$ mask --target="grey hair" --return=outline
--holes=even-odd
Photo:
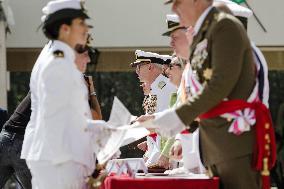
[[[155,63],[152,63],[155,67],[161,70],[163,69],[163,65]]]

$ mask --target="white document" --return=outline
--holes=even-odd
[[[142,128],[135,128],[127,129],[126,131],[122,145],[123,146],[127,145],[140,139],[144,137],[149,135],[150,133],[147,129],[140,127]]]
[[[103,149],[99,149],[99,153],[97,154],[97,158],[100,164],[104,163],[110,159],[119,149],[122,146],[129,144],[146,136],[150,134],[150,132],[146,129],[142,127],[137,127],[129,125],[133,117],[126,107],[125,107],[117,97],[115,97],[114,100],[111,112],[109,121],[107,122],[106,123],[107,127],[111,128],[111,131],[108,139]]]
[[[99,149],[99,154],[98,152],[97,157],[99,164],[103,164],[113,157],[116,152],[118,151],[122,144],[124,140],[124,135],[125,137],[126,130],[113,130],[103,149]]]
[[[110,116],[108,123],[111,125],[118,127],[124,125],[128,125],[133,120],[131,120],[133,116],[131,114],[128,110],[116,96],[115,95],[114,99]]]
[[[130,125],[124,125],[117,128],[117,129],[121,130],[125,130],[129,129],[138,128],[155,129],[159,128],[157,126],[157,125],[154,124],[153,120],[148,120],[144,122],[136,122]]]

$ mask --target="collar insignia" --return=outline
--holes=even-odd
[[[166,82],[164,81],[160,81],[158,84],[158,88],[162,89],[166,86]]]

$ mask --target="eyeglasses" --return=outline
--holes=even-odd
[[[139,73],[141,68],[141,66],[146,65],[151,63],[149,62],[143,62],[139,64],[136,66],[136,73]]]

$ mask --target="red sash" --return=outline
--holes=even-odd
[[[269,170],[272,169],[276,162],[276,148],[275,135],[274,128],[272,124],[272,120],[269,111],[263,103],[259,101],[250,103],[242,100],[230,100],[228,101],[223,101],[209,111],[199,116],[200,119],[207,119],[216,117],[221,115],[225,113],[233,112],[237,110],[242,110],[246,108],[249,108],[255,111],[256,122],[255,127],[256,140],[254,149],[253,162],[253,168],[258,171],[262,171],[261,173],[263,177],[263,188],[270,188],[269,179]]]
[[[191,133],[187,130],[183,130],[180,134],[189,134]]]
[[[154,133],[147,135],[152,138],[153,138],[154,141],[156,141],[157,135],[157,133]]]
[[[154,141],[156,141],[157,135],[157,133],[154,133],[147,135],[152,138],[153,138]],[[191,133],[187,130],[183,130],[180,134],[189,134]]]

